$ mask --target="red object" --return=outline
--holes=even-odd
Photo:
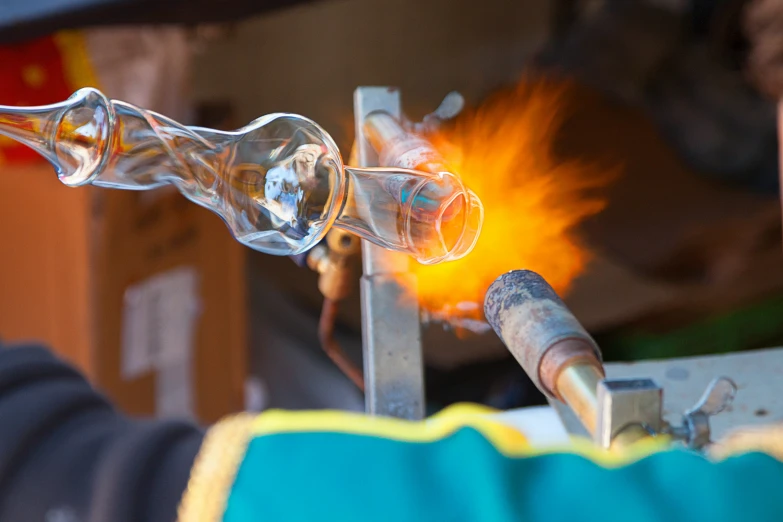
[[[72,94],[73,89],[68,82],[61,48],[57,44],[54,37],[50,36],[30,42],[11,46],[0,46],[0,63],[3,64],[0,85],[0,104],[18,106],[44,105],[65,100]],[[42,161],[39,155],[30,149],[0,135],[0,163],[23,163]]]

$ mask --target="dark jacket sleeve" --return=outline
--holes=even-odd
[[[106,398],[92,388],[82,375],[41,347],[25,346],[21,347],[0,347],[0,521],[8,522],[175,522],[177,508],[203,437],[202,431],[193,425],[177,421],[141,421],[128,418],[113,408]]]

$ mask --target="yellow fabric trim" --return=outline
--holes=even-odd
[[[290,412],[282,411],[270,411],[258,416],[253,424],[253,435],[258,437],[276,434],[302,432],[308,433],[324,432],[353,434],[416,443],[434,442],[445,438],[464,427],[472,428],[478,431],[503,454],[512,457],[528,457],[556,453],[578,454],[606,467],[622,466],[664,449],[669,444],[669,439],[662,437],[638,443],[628,448],[606,451],[596,447],[590,441],[574,438],[568,446],[554,446],[546,448],[532,447],[522,433],[490,418],[494,410],[473,405],[455,405],[424,421],[414,422],[388,418],[370,417],[361,414],[333,411]]]
[[[85,37],[80,31],[64,31],[54,35],[54,40],[60,51],[63,61],[64,73],[67,81],[74,91],[84,87],[92,87],[100,89],[96,73],[89,58],[89,54]]]
[[[178,522],[220,522],[225,511],[232,486],[250,440],[255,417],[255,415],[243,413],[223,419],[208,430],[191,472],[189,482],[178,510]]]
[[[758,452],[765,453],[783,462],[783,424],[775,424],[771,425],[751,428],[743,428],[731,433],[710,447],[710,455],[715,459],[723,459],[747,453]]]

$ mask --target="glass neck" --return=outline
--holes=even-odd
[[[52,141],[50,137],[54,133],[58,114],[63,108],[62,104],[31,108],[19,108],[0,105],[0,134],[8,137],[31,148],[55,166],[57,161],[54,149],[51,145]]]
[[[457,177],[449,173],[432,173],[395,168],[367,168],[345,167],[346,185],[345,200],[342,210],[335,223],[336,227],[352,232],[369,241],[385,248],[410,254],[422,264],[431,264],[457,259],[467,254],[475,244],[483,218],[483,208],[475,194],[465,188]]]

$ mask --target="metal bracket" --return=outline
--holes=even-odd
[[[597,420],[594,438],[595,443],[608,449],[615,438],[627,428],[631,426],[640,426],[652,433],[657,433],[661,430],[662,418],[662,389],[654,380],[642,378],[643,379],[605,379],[599,382],[597,389]]]
[[[424,378],[419,307],[415,292],[409,291],[416,288],[415,276],[408,271],[409,259],[406,255],[392,252],[364,241],[362,245],[363,275],[361,280],[362,324],[366,409],[368,414],[418,420],[424,417]],[[386,87],[360,87],[354,93],[354,108],[358,159],[360,167],[378,167],[378,155],[365,137],[364,122],[367,115],[376,111],[383,111],[398,119],[402,117],[399,89]],[[399,282],[407,279],[406,289]]]

